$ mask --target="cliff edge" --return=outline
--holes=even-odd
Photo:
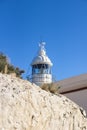
[[[60,95],[55,95],[45,91],[40,88],[34,84],[31,83],[25,80],[20,79],[15,77],[9,76],[11,75],[6,75],[0,74],[0,130],[87,130],[87,120],[86,115],[84,110],[82,109],[76,104],[67,98],[59,94]]]

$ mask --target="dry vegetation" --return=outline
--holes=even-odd
[[[1,73],[10,74],[15,73],[16,76],[22,78],[22,74],[24,73],[24,70],[22,70],[18,67],[16,67],[10,63],[7,56],[1,52],[0,53],[0,71]]]
[[[44,90],[50,92],[54,94],[58,94],[59,93],[60,85],[59,84],[49,83],[51,84],[46,83],[48,84],[44,84],[40,87]]]

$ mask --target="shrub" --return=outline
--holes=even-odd
[[[58,94],[58,91],[60,88],[59,84],[53,83],[47,84],[49,83],[45,84],[44,84],[40,87],[44,90],[50,92],[54,94]]]
[[[8,63],[7,58],[4,54],[0,52],[0,72],[4,73],[5,65],[9,64]]]
[[[6,56],[2,53],[0,53],[0,72],[9,74],[14,73],[16,74],[16,76],[21,78],[23,77],[21,77],[24,72],[24,70],[22,70],[19,68],[14,66],[8,62],[8,60],[7,56]],[[5,68],[7,65],[7,72],[5,72]]]

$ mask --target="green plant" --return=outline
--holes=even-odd
[[[5,64],[6,66],[8,64],[7,59],[7,58],[1,51],[0,53],[0,72],[4,73]]]
[[[22,78],[22,74],[26,71],[20,69],[20,68],[14,66],[8,62],[8,60],[7,56],[6,56],[2,53],[0,53],[0,72],[9,74],[14,73],[17,75],[15,76]],[[6,73],[5,71],[5,67],[7,67]]]

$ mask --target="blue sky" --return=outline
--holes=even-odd
[[[0,0],[0,50],[10,57],[11,61],[13,65],[18,66],[26,71],[24,77],[28,74],[26,73],[31,73],[30,71],[30,67],[29,67],[33,57],[36,55],[38,48],[38,43],[42,40],[46,42],[46,48],[48,56],[50,57],[54,65],[52,69],[53,70],[53,74],[57,81],[58,80],[59,80],[77,75],[87,73],[87,0]]]

